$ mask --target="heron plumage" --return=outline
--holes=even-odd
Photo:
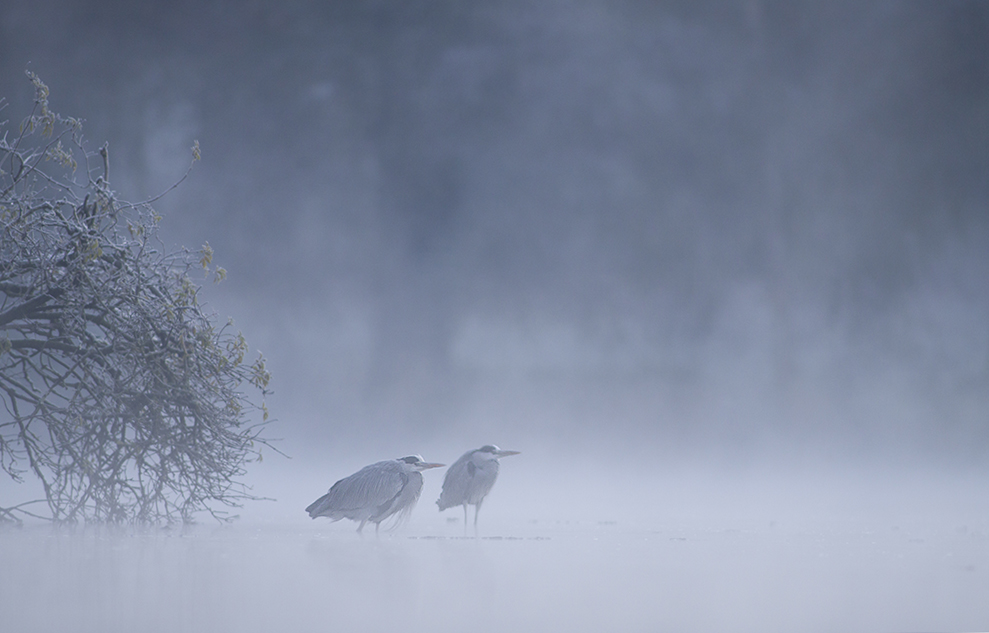
[[[436,502],[440,511],[456,506],[464,506],[465,531],[467,519],[467,505],[475,505],[474,525],[476,530],[478,513],[484,499],[491,491],[499,473],[499,458],[519,453],[516,451],[502,450],[493,445],[486,445],[465,453],[449,467],[445,475],[441,495]]]
[[[441,464],[426,464],[418,455],[394,460],[381,461],[363,468],[357,472],[336,482],[329,491],[307,507],[306,512],[314,519],[321,516],[337,521],[345,518],[359,522],[358,532],[369,521],[376,524],[376,530],[381,522],[394,516],[397,522],[408,516],[418,500],[423,486],[423,478],[419,470],[441,466]]]
[[[467,452],[449,467],[445,475],[442,491],[440,497],[436,502],[441,511],[448,508],[466,504],[471,505],[477,505],[491,490],[497,478],[499,470],[499,463],[497,459],[485,459],[477,455],[478,449]]]

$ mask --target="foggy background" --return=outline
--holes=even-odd
[[[32,0],[0,3],[0,93],[10,104],[0,115],[16,124],[32,106],[28,68],[50,85],[52,110],[81,119],[92,150],[109,141],[112,185],[123,200],[148,200],[182,177],[197,139],[203,155],[188,180],[157,203],[165,245],[196,250],[208,240],[229,277],[218,286],[204,279],[200,298],[265,354],[273,374],[269,433],[291,460],[267,451],[246,477],[257,494],[278,500],[248,504],[232,528],[205,522],[193,532],[91,530],[74,537],[38,528],[0,533],[0,625],[19,630],[394,630],[414,622],[432,630],[984,630],[989,619],[989,516],[986,493],[989,411],[989,2],[640,2],[613,0],[514,2]],[[459,510],[435,512],[443,472],[428,471],[420,505],[400,531],[359,539],[351,522],[311,521],[302,510],[337,480],[372,462],[414,453],[443,463],[487,442],[514,450],[481,514],[481,540],[463,539]],[[4,500],[41,496],[3,481]]]
[[[51,87],[53,110],[81,118],[92,149],[109,140],[113,187],[132,202],[157,195],[182,175],[198,138],[204,156],[185,183],[157,203],[165,245],[195,249],[208,240],[229,278],[200,293],[222,322],[230,316],[273,371],[270,433],[293,461],[273,457],[250,471],[261,491],[276,474],[309,477],[300,502],[367,462],[420,451],[427,460],[451,461],[465,449],[491,442],[583,470],[593,463],[632,468],[670,461],[743,468],[758,463],[982,468],[989,446],[989,5],[977,2],[737,2],[305,2],[43,0],[5,3],[0,11],[0,91],[11,103],[3,116],[15,121],[29,112],[33,88],[22,72],[30,68]]]

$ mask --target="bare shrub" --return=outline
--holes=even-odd
[[[166,253],[155,235],[160,218],[149,203],[129,204],[118,200],[109,185],[109,156],[106,144],[96,152],[86,151],[79,121],[48,110],[48,88],[30,72],[36,93],[33,111],[16,130],[0,120],[0,468],[19,483],[27,473],[39,479],[44,488],[48,513],[26,504],[0,509],[0,519],[19,521],[19,515],[39,516],[58,522],[188,522],[199,510],[226,519],[226,508],[254,496],[240,481],[247,463],[259,459],[266,442],[260,434],[268,416],[263,400],[269,379],[262,356],[246,362],[247,342],[228,324],[219,328],[200,306],[193,274],[222,279],[226,272],[214,266],[208,243],[201,250]],[[198,142],[193,148],[193,162],[199,158]]]

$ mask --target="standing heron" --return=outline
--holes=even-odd
[[[426,463],[419,454],[393,460],[381,461],[366,467],[354,474],[336,482],[329,491],[305,509],[312,519],[324,516],[336,521],[346,518],[359,522],[358,533],[362,530],[367,521],[374,522],[376,535],[382,521],[397,514],[400,520],[412,511],[420,495],[423,485],[422,470],[445,466],[438,463]]]
[[[463,505],[465,520],[465,534],[467,527],[467,505],[475,505],[474,529],[476,533],[478,515],[482,502],[495,483],[499,469],[499,458],[519,454],[519,451],[503,450],[493,445],[485,445],[478,449],[471,450],[464,454],[450,466],[446,473],[440,498],[436,501],[440,511],[459,505]]]

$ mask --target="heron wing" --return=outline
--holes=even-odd
[[[479,504],[488,494],[491,490],[497,478],[499,470],[499,462],[496,460],[485,460],[476,466],[466,497],[466,502],[470,504]]]
[[[334,520],[345,518],[356,520],[366,520],[380,513],[402,490],[406,483],[408,477],[397,462],[385,461],[373,464],[364,468],[350,476],[340,480],[331,487],[328,493],[309,506],[307,510],[312,517],[326,516]]]
[[[407,520],[419,499],[423,485],[423,475],[417,471],[407,474],[408,482],[389,504],[381,506],[380,513],[370,518],[372,522],[381,522],[394,515],[394,522],[389,522],[387,529],[393,529]]]
[[[468,451],[452,464],[446,472],[440,497],[437,502],[440,511],[464,504],[467,500],[474,473],[476,469],[471,461],[471,457],[474,451]]]

